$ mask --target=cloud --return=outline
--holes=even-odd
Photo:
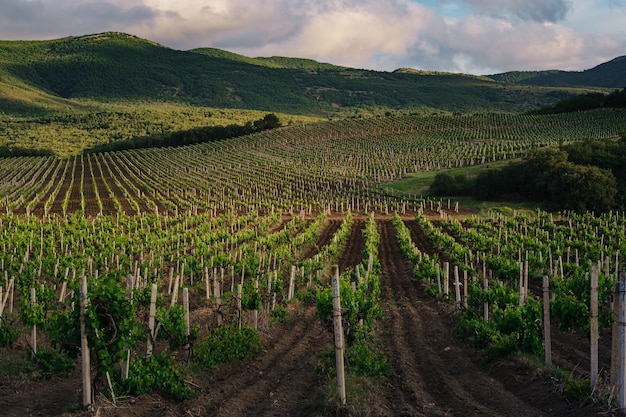
[[[588,68],[618,55],[626,43],[617,36],[587,34],[564,26],[560,21],[567,17],[581,0],[574,3],[564,0],[463,0],[475,13],[446,18],[436,9],[411,0],[219,0],[188,0],[181,5],[165,0],[144,0],[147,6],[158,12],[158,16],[140,35],[178,48],[210,46],[231,50],[249,56],[265,56],[276,55],[305,57],[352,67],[392,70],[404,66],[433,70],[485,73],[517,69],[523,70],[556,68],[563,69],[579,69]],[[445,0],[437,0],[447,7],[460,4]],[[166,17],[168,11],[177,13],[175,18]]]
[[[433,11],[409,0],[396,0],[383,2],[375,0],[330,0],[326,1],[294,0],[257,1],[243,0],[214,1],[210,2],[191,0],[177,10],[180,19],[166,19],[163,14],[146,30],[158,41],[167,36],[169,41],[180,45],[187,44],[192,40],[199,46],[211,46],[235,50],[240,53],[256,55],[271,55],[304,56],[352,66],[366,66],[374,55],[380,54],[399,57],[405,54],[414,43],[420,41],[414,37],[435,21],[440,20]],[[170,2],[162,0],[146,0],[146,4],[157,10],[164,11],[171,7]]]
[[[114,30],[122,30],[137,23],[155,18],[155,11],[143,5],[141,1],[97,0],[84,0],[80,1],[72,0],[0,0],[0,28],[2,34],[11,34],[2,38],[6,39],[37,39],[74,34],[83,34]]]
[[[266,56],[277,55],[308,58],[347,66],[390,71],[400,67],[459,72],[484,73],[520,69],[585,69],[622,54],[626,47],[626,38],[621,17],[615,10],[625,0],[363,0],[187,0],[175,2],[168,0],[0,0],[0,39],[42,39],[115,30],[127,32],[181,50],[199,47],[217,47],[250,56]]]
[[[501,17],[506,16],[513,16],[522,20],[528,20],[540,22],[557,22],[563,20],[571,9],[572,5],[570,1],[566,0],[462,0],[478,11],[493,16]]]
[[[419,47],[421,34],[433,26],[434,21],[440,20],[434,13],[416,4],[390,4],[371,1],[367,2],[367,7],[339,7],[332,9],[327,9],[306,18],[297,32],[280,44],[264,46],[265,50],[273,49],[277,53],[284,52],[291,54],[307,50],[311,56],[345,65],[364,67],[376,56],[386,56],[392,61],[406,55],[411,48]]]
[[[576,70],[593,66],[593,62],[612,58],[617,50],[624,46],[624,42],[608,37],[581,34],[567,28],[553,24],[528,21],[513,24],[505,20],[489,17],[480,16],[467,18],[450,28],[456,35],[449,38],[448,46],[451,50],[461,52],[472,57],[472,61],[488,68],[518,69],[523,70],[550,69]]]

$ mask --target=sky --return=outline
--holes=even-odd
[[[201,47],[214,47],[250,56],[282,56],[306,58],[352,67],[385,71],[406,67],[424,70],[488,74],[514,70],[583,70],[626,54],[626,0],[175,0],[0,0],[0,40],[42,40],[112,31],[126,32],[181,51]]]

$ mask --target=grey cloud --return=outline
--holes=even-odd
[[[17,20],[22,21],[33,18],[44,5],[39,1],[31,1],[9,0],[0,0],[0,21],[8,21]]]
[[[571,9],[571,2],[567,0],[467,0],[463,0],[469,5],[480,12],[495,16],[514,16],[523,20],[530,20],[540,22],[555,22],[563,20]]]
[[[118,7],[110,3],[102,2],[94,3],[80,3],[70,7],[67,11],[73,19],[78,19],[83,24],[90,22],[101,24],[110,24],[112,23],[118,26],[124,26],[139,22],[153,19],[157,15],[154,11],[144,6],[136,6],[126,10]]]
[[[82,34],[113,30],[119,30],[123,31],[130,26],[153,20],[159,14],[143,5],[126,8],[119,7],[104,0],[92,2],[79,2],[72,0],[51,1],[37,0],[0,0],[0,27],[2,27],[3,38],[24,39],[38,39],[52,36],[74,34],[78,35]]]

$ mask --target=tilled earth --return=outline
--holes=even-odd
[[[612,415],[605,407],[566,402],[561,391],[562,387],[548,375],[516,360],[504,359],[488,363],[453,336],[456,312],[453,304],[439,301],[426,294],[423,288],[412,280],[412,266],[401,252],[389,218],[379,218],[378,223],[381,240],[379,255],[382,268],[382,304],[385,314],[378,331],[381,348],[389,360],[390,374],[376,383],[365,394],[366,404],[338,407],[329,399],[328,380],[316,371],[320,354],[332,347],[333,337],[327,326],[319,319],[312,303],[296,302],[289,305],[287,321],[260,328],[260,336],[265,349],[253,359],[237,365],[223,367],[214,373],[190,382],[199,388],[199,395],[178,404],[155,395],[119,399],[116,405],[99,396],[91,412],[72,411],[71,407],[79,402],[80,379],[78,374],[72,378],[47,381],[16,381],[0,385],[0,415],[4,417],[77,415],[110,417],[223,416],[317,416],[340,415],[393,416],[575,416]],[[582,337],[568,335],[562,338],[556,337],[554,361],[583,367],[588,344]],[[339,263],[342,271],[353,267],[362,259],[364,219],[356,219],[350,239]],[[425,252],[432,251],[414,220],[406,220],[415,242]],[[322,233],[314,247],[323,247],[332,236],[331,232]],[[337,230],[341,221],[332,218],[327,229]],[[313,257],[316,251],[308,251],[306,256]]]

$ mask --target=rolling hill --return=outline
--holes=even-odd
[[[551,104],[579,90],[558,88],[538,88],[504,84],[485,77],[407,71],[381,72],[341,67],[309,60],[279,57],[251,58],[210,48],[182,51],[172,49],[132,35],[111,32],[98,34],[43,41],[0,41],[0,112],[13,115],[36,114],[84,107],[94,103],[133,102],[169,102],[187,105],[260,110],[321,116],[352,115],[364,109],[419,109],[430,112],[434,109],[452,112],[496,111],[518,112]]]
[[[276,113],[284,124],[309,123],[324,119],[365,117],[404,113],[426,115],[437,114],[503,112],[516,113],[552,106],[561,100],[580,93],[610,91],[597,85],[611,73],[618,79],[623,58],[584,73],[590,76],[575,86],[528,85],[538,74],[518,73],[491,77],[404,69],[386,72],[349,68],[307,59],[274,56],[253,58],[213,48],[203,48],[186,51],[175,50],[129,34],[108,32],[97,34],[38,41],[0,41],[0,147],[12,154],[52,153],[62,156],[77,154],[88,148],[201,127],[251,123],[269,112]]]
[[[621,56],[592,68],[582,71],[561,71],[557,70],[541,71],[516,71],[486,76],[498,82],[529,85],[552,86],[592,86],[610,88],[622,88],[626,87],[626,56]]]

